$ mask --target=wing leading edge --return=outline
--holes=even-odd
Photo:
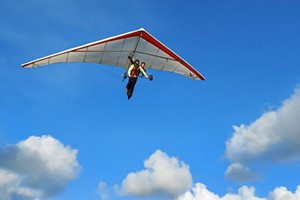
[[[22,64],[22,68],[32,68],[56,63],[79,62],[87,62],[99,64],[103,64],[124,67],[128,67],[128,56],[131,55],[140,60],[145,62],[147,68],[167,71],[180,74],[195,80],[205,80],[205,77],[201,74],[188,63],[166,46],[154,37],[144,29],[140,29],[135,31],[134,31],[94,42],[84,45],[63,51],[38,59]]]

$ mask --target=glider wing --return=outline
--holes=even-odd
[[[130,32],[91,43],[81,46],[73,48],[35,60],[22,64],[22,67],[29,68],[37,67],[56,63],[77,62],[86,62],[110,65],[124,67],[128,67],[130,63],[128,59],[129,55],[146,63],[146,68],[161,70],[177,73],[195,80],[205,80],[204,76],[200,73],[188,63],[162,43],[151,35],[144,29],[140,29],[135,31]]]

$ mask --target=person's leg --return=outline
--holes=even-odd
[[[128,99],[130,99],[132,97],[135,85],[137,81],[137,78],[131,78],[130,83],[130,87],[128,87],[128,93],[127,91]]]

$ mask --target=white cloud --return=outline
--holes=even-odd
[[[181,194],[188,190],[192,185],[192,177],[190,173],[188,165],[182,162],[179,162],[177,158],[173,157],[170,157],[162,151],[158,150],[148,158],[144,163],[145,169],[135,173],[131,173],[127,175],[122,184],[121,192],[125,195],[140,197],[166,197],[173,198],[177,197]]]
[[[24,185],[22,185],[22,181],[23,177],[18,174],[11,172],[7,170],[0,169],[0,199],[3,200],[9,200],[19,198],[26,200],[24,199],[38,199],[38,197],[42,197],[42,192],[28,187]]]
[[[253,180],[256,180],[261,177],[260,176],[259,174],[253,171],[249,168],[240,163],[232,163],[227,169],[225,173],[226,178],[241,182]]]
[[[234,126],[234,130],[233,137],[226,142],[226,157],[230,160],[235,162],[246,163],[264,160],[265,161],[273,161],[279,162],[296,160],[300,160],[300,125],[299,121],[300,117],[300,88],[298,87],[290,98],[285,100],[280,108],[274,111],[270,111],[265,113],[251,124],[247,125]]]
[[[300,117],[300,88],[298,88],[290,98],[284,101],[282,106],[275,111],[271,111],[264,114],[254,122],[248,126],[242,125],[239,127],[234,127],[235,131],[232,138],[226,143],[227,147],[226,154],[230,160],[238,161],[269,157],[274,160],[291,160],[300,158],[300,125],[299,121]]]
[[[180,196],[177,200],[220,200],[220,197],[217,195],[209,191],[204,184],[200,183],[196,183],[198,184],[195,184],[195,188],[194,186],[191,191],[188,191],[184,194]]]
[[[289,191],[288,191],[286,187],[279,187],[274,190],[269,196],[269,199],[272,200],[299,200],[300,198],[300,186],[298,186],[295,192],[296,193],[293,193]]]
[[[77,159],[77,151],[68,146],[65,146],[51,136],[45,136],[39,137],[33,136],[14,145],[8,146],[0,150],[0,199],[8,200],[17,198],[28,199],[46,199],[60,193],[65,187],[67,183],[77,177],[79,166]]]
[[[233,194],[229,193],[225,195],[225,196],[220,199],[224,200],[265,200],[265,198],[261,198],[256,196],[255,193],[255,188],[253,187],[242,186],[238,191],[238,194]]]
[[[184,194],[180,196],[177,200],[299,200],[300,198],[300,186],[298,186],[297,191],[296,189],[295,193],[288,191],[285,187],[281,187],[275,188],[272,192],[271,191],[267,197],[257,197],[255,193],[255,189],[256,188],[252,187],[243,186],[239,189],[237,194],[228,193],[223,196],[222,197],[208,190],[205,185],[201,183],[197,183],[192,189],[191,191],[188,191]]]
[[[109,191],[106,183],[104,182],[99,182],[98,187],[98,192],[100,196],[100,199],[103,200],[109,200]]]

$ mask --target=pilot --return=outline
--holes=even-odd
[[[133,59],[132,57],[128,56],[129,60],[130,60],[132,65],[129,68],[127,72],[127,76],[129,77],[129,80],[126,86],[126,93],[128,97],[128,100],[132,97],[133,91],[136,83],[138,79],[140,72],[145,78],[149,78],[148,77],[146,73],[146,72],[143,67],[145,66],[145,62],[142,62],[142,64],[140,67],[140,63],[138,59],[134,60]]]

